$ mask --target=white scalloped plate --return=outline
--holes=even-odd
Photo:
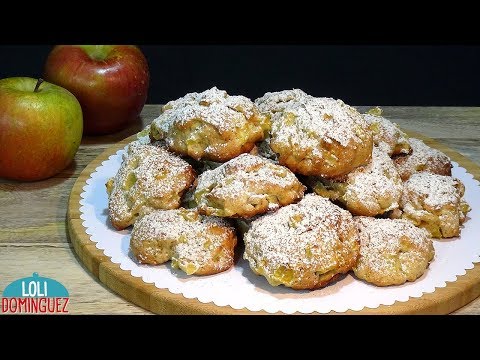
[[[117,231],[110,226],[107,210],[108,200],[104,183],[116,173],[121,163],[122,149],[101,164],[86,182],[81,195],[80,207],[81,219],[92,242],[124,270],[130,271],[132,276],[139,277],[146,283],[153,283],[157,288],[166,289],[175,294],[180,294],[189,299],[197,298],[202,303],[212,302],[218,306],[230,306],[235,309],[246,308],[251,311],[263,310],[269,313],[281,312],[289,314],[296,312],[307,313],[344,312],[348,310],[360,310],[365,307],[376,308],[380,305],[391,305],[396,301],[405,302],[411,297],[421,297],[423,293],[432,293],[437,288],[446,286],[446,282],[455,281],[457,276],[466,274],[466,269],[472,269],[475,263],[480,262],[480,242],[477,237],[480,232],[480,222],[473,219],[480,219],[480,184],[463,168],[454,163],[453,176],[458,178],[466,185],[465,197],[472,209],[464,226],[460,237],[434,241],[436,256],[424,275],[415,282],[393,287],[377,287],[359,280],[350,274],[335,283],[324,288],[313,291],[295,291],[281,286],[271,287],[264,278],[253,274],[246,261],[242,259],[230,270],[220,274],[205,277],[187,276],[180,271],[172,270],[168,264],[157,266],[138,265],[131,257],[129,253],[130,230]]]

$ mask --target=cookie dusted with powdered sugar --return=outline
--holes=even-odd
[[[392,160],[385,152],[374,146],[372,154],[372,159],[368,165],[359,167],[347,174],[343,181],[339,181],[315,178],[310,178],[306,181],[311,185],[314,192],[319,195],[341,203],[354,215],[375,216],[399,208],[399,201],[402,194],[403,184]]]
[[[289,169],[271,162],[266,159],[249,154],[243,154],[212,170],[204,172],[198,177],[193,197],[200,212],[204,214],[225,217],[235,217],[248,218],[292,203],[301,199],[306,188]]]
[[[422,141],[411,137],[409,140],[412,152],[408,155],[395,157],[394,161],[398,171],[403,181],[405,181],[409,179],[411,175],[417,172],[427,172],[447,176],[451,176],[451,171],[452,165],[449,157],[440,151],[432,148],[427,145]]]
[[[300,102],[301,103],[308,101],[312,96],[299,89],[293,89],[289,90],[285,90],[274,92],[267,92],[261,97],[256,99],[255,103],[260,111],[270,113],[271,116],[275,113],[283,111],[287,105]],[[278,163],[278,155],[270,148],[270,139],[268,136],[266,139],[256,145],[252,150],[252,154],[264,157]]]
[[[370,159],[373,145],[372,132],[360,113],[355,109],[338,100],[327,98],[309,98],[308,101],[288,103],[282,112],[273,113],[272,120],[270,147],[278,155],[280,164],[286,166],[296,173],[327,178],[339,177],[347,174],[357,167],[368,163]]]
[[[375,107],[363,115],[365,120],[369,124],[373,134],[373,143],[384,150],[389,156],[401,154],[408,154],[411,150],[408,137],[398,126],[398,125],[381,116],[383,111],[379,108]]]
[[[298,89],[294,89],[290,90],[286,90],[275,92],[269,92],[265,93],[262,97],[256,99],[255,103],[261,112],[267,112],[272,114],[283,111],[287,105],[298,102],[302,103],[307,101],[313,97],[309,95],[302,90]]]
[[[470,208],[463,198],[465,189],[463,183],[459,180],[449,176],[445,176],[424,172],[419,173],[414,173],[404,184],[403,192],[400,203],[402,212],[402,218],[411,221],[414,225],[426,229],[433,238],[448,238],[460,235],[460,226],[466,219],[466,215]]]
[[[243,153],[249,152],[256,142],[263,140],[270,127],[270,120],[268,115],[261,114],[251,100],[243,96],[229,96],[227,92],[214,87],[201,93],[190,93],[177,100],[171,101],[163,107],[163,112],[151,123],[151,137],[158,140],[163,138],[170,150],[183,155],[187,155],[197,160],[201,159],[222,162],[227,161]]]
[[[369,217],[355,217],[355,222],[359,230],[360,246],[360,255],[357,263],[353,270],[357,277],[378,286],[400,285],[408,281],[414,281],[423,274],[434,256],[434,247],[427,231],[416,227],[406,220],[377,219]]]
[[[182,195],[191,185],[195,179],[195,172],[189,164],[160,146],[143,144],[135,140],[129,145],[117,174],[106,183],[109,200],[108,207],[110,221],[115,228],[120,230],[132,225],[141,212],[145,212],[154,209],[174,209],[179,207]]]
[[[157,210],[142,217],[134,224],[130,242],[130,249],[137,260],[141,263],[155,265],[161,264],[171,260],[171,267],[180,269],[190,275],[209,275],[218,273],[226,270],[233,266],[234,258],[234,249],[237,243],[235,229],[222,219],[200,215],[196,210],[181,209],[172,210]]]
[[[250,267],[256,274],[263,275],[271,285],[276,286],[281,284],[294,289],[316,289],[324,286],[332,281],[340,274],[348,272],[356,263],[359,252],[358,232],[351,214],[332,203],[327,199],[314,194],[307,194],[299,203],[286,206],[273,213],[265,215],[252,222],[250,227],[244,236],[245,247],[244,258],[249,261]]]

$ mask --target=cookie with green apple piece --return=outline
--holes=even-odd
[[[233,217],[248,218],[274,210],[297,201],[302,198],[306,188],[289,169],[273,163],[267,159],[249,154],[243,154],[212,170],[202,173],[198,178],[193,196],[200,212],[204,214],[225,217]]]
[[[135,140],[129,145],[117,174],[106,183],[107,191],[109,198],[108,203],[109,217],[112,224],[115,228],[121,230],[133,224],[140,214],[156,209],[174,209],[179,207],[183,193],[190,187],[195,179],[195,173],[192,167],[186,162],[157,144],[143,144]]]
[[[249,263],[254,273],[264,276],[272,286],[282,285],[295,289],[315,289],[325,286],[336,279],[339,275],[347,272],[356,264],[359,253],[359,242],[358,231],[350,213],[334,204],[327,199],[314,194],[307,194],[300,202],[283,207],[273,213],[267,214],[252,222],[244,237],[245,248],[244,257]]]
[[[371,109],[365,114],[363,115],[368,124],[369,124],[373,134],[373,140],[374,144],[384,150],[389,156],[401,154],[410,154],[411,149],[407,135],[394,123],[382,116],[383,111],[379,106]]]
[[[408,281],[414,281],[424,274],[435,253],[432,241],[427,231],[416,227],[409,221],[398,219],[379,219],[361,216],[353,218],[359,231],[360,245],[360,255],[356,264],[353,269],[357,277],[378,286],[400,285]]]
[[[197,210],[180,209],[170,210],[156,210],[141,217],[134,225],[130,241],[130,249],[137,260],[142,264],[158,265],[171,260],[171,267],[180,269],[189,275],[212,275],[226,270],[233,266],[234,258],[234,249],[237,243],[235,229],[224,219],[200,215]]]
[[[231,96],[224,91],[215,87],[200,93],[190,93],[181,98],[167,103],[163,108],[163,112],[151,124],[151,136],[157,140],[163,139],[171,151],[183,155],[187,155],[196,160],[210,160],[216,162],[225,162],[243,153],[247,153],[254,147],[255,143],[264,139],[270,128],[270,119],[268,115],[261,114],[251,100],[243,96]]]
[[[368,164],[370,160],[373,146],[372,133],[368,125],[358,111],[339,100],[328,98],[311,98],[304,102],[293,102],[286,105],[283,111],[274,113],[272,117],[272,128],[270,134],[270,147],[278,156],[279,163],[287,167],[294,172],[304,175],[331,178],[344,176],[359,166]]]
[[[463,198],[465,188],[463,184],[460,180],[450,177],[426,172],[419,172],[412,175],[404,184],[403,193],[400,201],[401,217],[412,222],[416,226],[426,229],[433,238],[448,238],[460,235],[460,225],[466,221],[466,214],[470,211],[470,207]]]

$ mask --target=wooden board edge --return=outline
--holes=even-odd
[[[270,315],[264,311],[252,312],[246,309],[237,310],[229,306],[217,306],[212,303],[205,304],[195,299],[188,299],[178,294],[174,294],[165,289],[159,289],[152,284],[146,283],[140,278],[132,276],[129,271],[122,270],[118,264],[114,264],[89,238],[85,231],[80,218],[79,204],[85,183],[90,176],[101,163],[136,138],[136,134],[110,147],[91,162],[80,174],[73,187],[70,194],[67,213],[67,218],[70,240],[77,255],[88,270],[104,284],[113,291],[127,300],[145,309],[157,314],[195,314],[240,315],[244,314],[255,315]],[[459,276],[455,282],[448,282],[445,288],[436,288],[434,293],[425,294],[419,298],[411,298],[406,302],[397,301],[391,305],[382,305],[377,308],[365,308],[359,311],[349,310],[343,313],[330,312],[329,315],[340,314],[360,315],[369,314],[447,314],[456,310],[470,302],[480,295],[480,264],[476,263],[473,269],[467,270],[465,275]],[[409,136],[417,138],[447,154],[452,160],[458,163],[478,180],[480,179],[480,167],[470,160],[457,152],[434,140],[412,131],[406,131]],[[279,312],[275,315],[284,315]]]

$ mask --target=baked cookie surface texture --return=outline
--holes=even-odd
[[[279,163],[302,175],[317,176],[328,178],[339,177],[347,174],[357,167],[368,163],[371,157],[373,142],[371,130],[359,112],[341,101],[328,98],[312,98],[304,102],[293,102],[285,106],[284,110],[273,114],[270,144],[271,149],[277,154]]]
[[[226,270],[233,266],[234,256],[234,250],[237,240],[234,228],[223,219],[200,215],[196,210],[181,209],[171,210],[158,210],[145,215],[136,222],[131,235],[130,248],[135,258],[141,263],[155,265],[161,264],[171,260],[171,266],[180,269],[189,275],[209,275],[218,273]]]
[[[264,276],[272,286],[276,286],[281,284],[294,289],[316,289],[324,286],[331,282],[338,276],[349,271],[356,263],[359,252],[359,245],[358,232],[351,214],[330,202],[329,200],[314,194],[307,194],[299,203],[286,206],[273,213],[265,215],[252,222],[250,227],[244,236],[245,248],[244,257],[249,263],[251,268],[256,274]]]
[[[221,162],[227,161],[243,153],[249,152],[254,146],[256,142],[263,140],[270,127],[269,115],[261,114],[251,100],[243,96],[230,96],[224,91],[215,87],[200,93],[190,93],[181,98],[167,103],[163,108],[163,112],[151,123],[150,136],[154,139],[159,140],[163,139],[171,151],[183,155],[187,155],[196,160],[202,159]]]
[[[116,175],[108,181],[106,185],[109,198],[108,204],[110,221],[116,229],[123,229],[133,224],[141,212],[145,212],[155,209],[174,209],[179,207],[183,193],[189,188],[195,179],[195,173],[193,169],[188,163],[160,146],[132,142],[123,157],[122,163]]]
[[[200,212],[204,214],[225,217],[233,217],[248,218],[292,203],[301,199],[306,188],[288,168],[275,164],[264,158],[248,154],[243,154],[212,170],[206,171],[199,176],[196,182],[196,186],[193,196]]]
[[[434,247],[427,231],[416,227],[411,223],[405,220],[380,219],[368,217],[355,217],[355,222],[359,230],[360,244],[360,255],[357,263],[353,269],[357,277],[378,286],[400,285],[408,281],[414,281],[423,274],[434,256]]]

